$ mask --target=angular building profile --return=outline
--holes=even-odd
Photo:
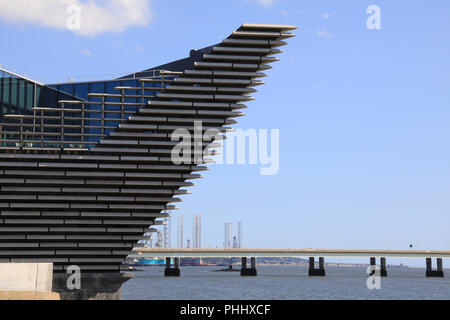
[[[193,186],[192,180],[201,178],[200,172],[208,168],[195,162],[179,164],[174,163],[171,156],[173,147],[180,142],[172,140],[173,131],[181,128],[193,135],[201,122],[201,136],[210,128],[225,133],[246,107],[243,103],[251,100],[256,87],[263,84],[264,71],[271,68],[269,64],[278,60],[274,55],[281,52],[278,48],[286,44],[285,39],[292,37],[293,26],[244,24],[220,43],[200,50],[193,50],[188,58],[126,76],[115,80],[45,85],[0,69],[0,262],[53,262],[55,272],[65,272],[70,265],[78,265],[83,272],[120,272],[121,264],[139,240],[145,239],[144,234],[153,231],[152,226],[160,224],[167,212],[177,208],[174,204],[181,201],[178,196],[190,193],[184,188]],[[207,146],[214,148],[210,141],[203,141],[199,151],[192,146],[192,157],[209,159],[203,155]]]

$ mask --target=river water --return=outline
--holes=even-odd
[[[181,267],[181,276],[177,278],[164,277],[164,267],[154,266],[151,267],[139,267],[133,278],[123,285],[122,294],[124,300],[206,300],[210,299],[219,300],[281,300],[328,299],[450,299],[450,270],[444,270],[445,278],[425,278],[425,269],[400,267],[388,268],[388,278],[381,278],[380,289],[369,290],[367,286],[368,275],[366,273],[366,267],[326,267],[327,277],[307,277],[308,268],[304,266],[258,266],[258,277],[241,277],[239,272],[213,272],[223,267],[206,266],[198,267]]]

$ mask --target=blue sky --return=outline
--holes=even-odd
[[[73,76],[96,75],[138,71],[187,56],[190,49],[203,47],[219,42],[244,22],[292,24],[300,27],[271,71],[246,111],[246,116],[239,119],[239,128],[280,128],[280,173],[273,176],[260,176],[258,165],[213,166],[183,200],[180,207],[185,216],[185,238],[190,238],[192,215],[203,213],[203,246],[223,246],[224,222],[243,222],[245,247],[299,247],[407,249],[411,242],[418,249],[450,249],[450,125],[450,36],[450,1],[384,1],[378,0],[268,1],[232,0],[226,1],[136,0],[148,8],[145,23],[121,21],[120,26],[102,26],[108,31],[84,35],[76,34],[55,24],[47,26],[53,12],[47,12],[47,17],[23,17],[13,20],[14,11],[0,10],[0,63],[36,79],[60,78],[64,81]],[[368,30],[366,8],[373,3],[381,8],[382,30]],[[176,243],[176,220],[174,218],[172,243]]]

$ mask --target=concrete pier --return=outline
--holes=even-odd
[[[53,291],[59,293],[61,300],[121,300],[122,296],[122,284],[134,277],[133,273],[86,273],[80,272],[80,288],[69,289],[68,282],[71,282],[69,278],[73,274],[61,273],[55,273],[53,276]]]
[[[0,263],[0,290],[5,291],[19,291],[42,292],[52,292],[53,270],[53,263]]]
[[[251,257],[251,268],[247,268],[247,259],[246,257],[242,257],[241,276],[257,276],[256,263],[256,259],[255,257]]]
[[[171,268],[171,259],[170,257],[166,257],[166,261],[165,274],[166,277],[179,277],[180,275],[180,258],[174,258],[174,266],[175,267]]]
[[[0,300],[60,300],[60,296],[57,292],[52,292],[53,278],[53,263],[0,263]]]
[[[437,269],[435,270],[432,269],[432,259],[430,258],[426,258],[426,277],[444,277],[443,267],[442,258],[437,258]]]
[[[310,257],[309,260],[309,270],[308,275],[311,276],[324,276],[326,275],[325,268],[324,259],[323,257],[319,257],[319,267],[317,270],[315,267],[315,259],[314,257]]]
[[[385,257],[381,257],[380,260],[380,273],[381,277],[387,277],[386,259]]]
[[[242,257],[241,262],[241,270],[244,269],[248,268],[247,267],[247,259],[246,257]]]
[[[438,272],[442,272],[442,277],[443,275],[443,265],[442,258],[438,258],[437,261],[437,270]]]

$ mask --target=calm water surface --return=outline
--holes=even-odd
[[[258,277],[241,277],[239,272],[212,272],[223,267],[181,267],[181,278],[164,278],[164,267],[152,266],[154,267],[139,267],[140,271],[134,273],[135,277],[123,285],[122,294],[124,300],[167,300],[185,300],[200,300],[215,299],[234,300],[245,299],[249,300],[258,299],[266,300],[301,299],[446,299],[450,299],[450,270],[444,270],[445,278],[425,278],[425,269],[405,268],[388,268],[388,278],[381,278],[381,290],[369,290],[366,284],[367,276],[365,267],[327,267],[327,277],[307,277],[308,268],[304,266],[258,266]]]

